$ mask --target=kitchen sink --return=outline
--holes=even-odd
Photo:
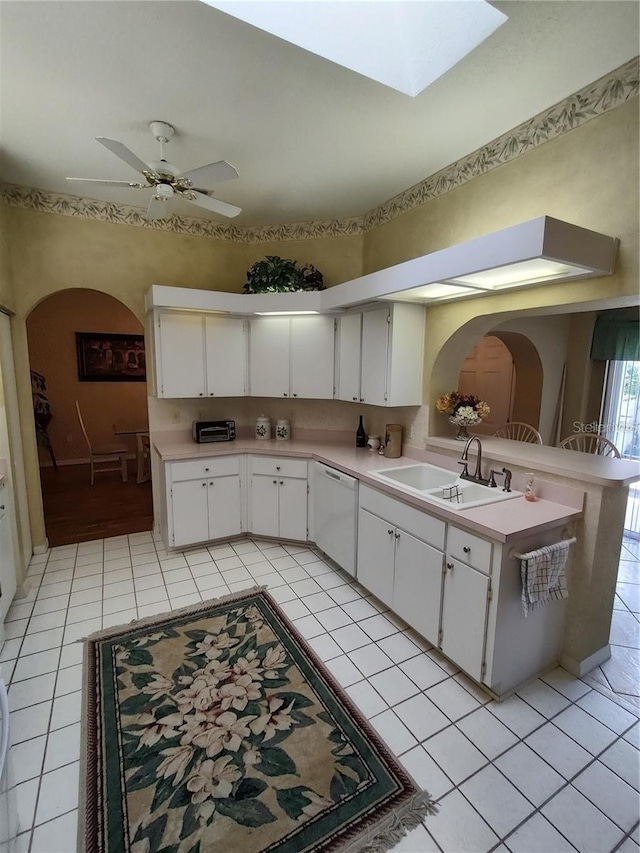
[[[450,470],[444,469],[428,464],[416,464],[401,467],[377,470],[370,473],[383,479],[421,491],[428,490],[450,484],[455,478],[455,473]]]
[[[516,491],[505,492],[499,487],[493,488],[456,477],[454,472],[425,463],[395,468],[385,469],[369,472],[375,477],[388,482],[401,489],[418,495],[426,501],[455,510],[463,510],[520,497],[523,493]]]

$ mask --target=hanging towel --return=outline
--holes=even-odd
[[[524,616],[553,600],[568,598],[568,593],[566,587],[565,568],[570,546],[574,540],[564,540],[545,547],[520,555],[521,565],[522,593],[521,598]]]

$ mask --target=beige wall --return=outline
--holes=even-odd
[[[25,317],[42,298],[59,290],[84,286],[116,296],[142,320],[144,295],[152,283],[240,292],[252,261],[272,253],[317,265],[329,286],[419,255],[544,214],[621,238],[621,250],[616,274],[609,278],[542,287],[513,294],[500,294],[429,308],[426,319],[424,407],[373,415],[374,429],[388,420],[404,423],[411,432],[410,443],[420,446],[428,434],[434,398],[455,386],[460,365],[471,342],[499,324],[526,315],[565,313],[638,302],[638,103],[636,99],[390,222],[363,236],[258,244],[231,243],[109,223],[103,223],[12,208],[6,211],[6,238],[9,245],[16,317],[13,328],[32,527],[35,542],[44,541],[36,451],[33,437]],[[341,403],[305,404],[294,413],[299,424],[335,418],[339,428],[353,423],[359,407]],[[248,422],[255,416],[255,405],[242,403],[240,408]],[[192,406],[186,403],[184,421],[190,421]]]
[[[75,408],[75,400],[79,402],[87,432],[94,446],[125,442],[130,445],[130,451],[134,453],[133,438],[115,437],[113,431],[114,421],[147,424],[147,391],[145,382],[80,382],[78,378],[75,332],[95,332],[141,334],[144,328],[128,308],[109,295],[85,289],[72,289],[59,292],[40,302],[27,318],[30,366],[45,377],[53,415],[48,431],[58,463],[88,460],[88,449],[82,436]],[[51,464],[47,452],[40,447],[40,463]]]
[[[13,299],[13,293],[9,263],[9,241],[7,237],[8,229],[8,210],[5,203],[0,198],[0,308],[4,308],[12,311],[14,306]]]

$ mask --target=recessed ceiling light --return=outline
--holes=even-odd
[[[483,0],[317,0],[202,0],[209,5],[320,56],[410,96],[416,96],[473,50],[507,20],[507,16]]]

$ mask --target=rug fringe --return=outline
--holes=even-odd
[[[427,816],[437,814],[437,806],[429,794],[424,790],[414,795],[387,817],[373,826],[366,829],[340,849],[340,853],[386,853],[398,844],[406,834],[420,825]]]

